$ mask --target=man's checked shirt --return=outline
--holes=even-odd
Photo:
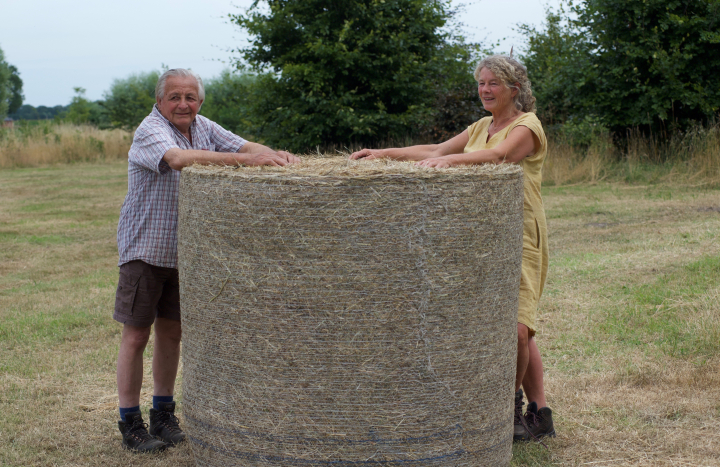
[[[150,115],[146,117],[136,131],[129,153],[128,182],[128,193],[121,209],[118,230],[119,265],[135,260],[141,260],[154,266],[177,268],[177,238],[178,198],[180,171],[174,170],[162,159],[166,152],[173,148],[203,150],[222,152],[237,152],[247,142],[242,138],[224,129],[217,124],[198,114],[191,126],[192,143],[154,107]]]

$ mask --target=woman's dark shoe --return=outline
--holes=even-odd
[[[164,450],[168,447],[167,443],[157,439],[150,435],[147,430],[147,424],[144,423],[140,412],[132,412],[125,414],[125,421],[119,421],[118,426],[123,438],[123,447],[138,452],[159,452]]]
[[[527,433],[524,423],[523,406],[524,406],[523,397],[523,392],[520,388],[515,394],[514,424],[514,435],[513,440],[521,440],[523,436]]]
[[[150,409],[150,426],[149,433],[154,436],[172,445],[176,445],[182,442],[187,438],[185,434],[180,428],[178,418],[174,415],[175,407],[175,402],[161,402],[158,406],[160,410]]]
[[[556,435],[552,418],[552,411],[549,407],[544,407],[538,410],[536,402],[531,402],[528,406],[525,416],[527,430],[522,438],[514,438],[524,441],[539,440],[544,437],[554,437]]]

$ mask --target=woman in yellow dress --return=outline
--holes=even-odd
[[[546,220],[540,191],[542,166],[547,154],[547,142],[542,126],[535,113],[535,102],[525,67],[511,57],[497,55],[484,58],[473,73],[478,83],[478,93],[484,107],[493,116],[481,119],[453,138],[440,144],[381,149],[363,149],[352,154],[350,159],[365,159],[388,158],[397,160],[416,161],[422,166],[440,168],[466,164],[499,163],[516,163],[524,168],[524,219],[522,265],[518,319],[518,347],[515,404],[515,440],[526,440],[555,435],[552,419],[552,411],[547,406],[544,393],[542,360],[535,340],[537,306],[545,283],[548,266],[548,249]],[[528,399],[528,410],[523,414],[523,388]]]

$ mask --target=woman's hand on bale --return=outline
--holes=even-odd
[[[275,152],[269,152],[254,154],[247,154],[243,159],[242,163],[251,166],[260,166],[264,165],[277,166],[284,166],[289,164],[302,162],[300,158],[292,154],[285,151],[279,151]]]
[[[452,162],[449,158],[445,157],[434,157],[436,158],[431,158],[416,162],[416,165],[429,168],[447,168],[453,166]]]
[[[370,149],[362,149],[351,154],[349,158],[351,160],[357,160],[361,159],[370,160],[383,158],[386,156],[382,155],[382,150]]]

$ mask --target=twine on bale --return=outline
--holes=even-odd
[[[518,296],[522,250],[523,196],[522,169],[512,164],[434,170],[399,162],[312,158],[288,167],[194,167],[183,169],[180,188],[179,259],[183,329],[183,392],[186,427],[198,466],[498,466],[509,465],[511,455]]]

